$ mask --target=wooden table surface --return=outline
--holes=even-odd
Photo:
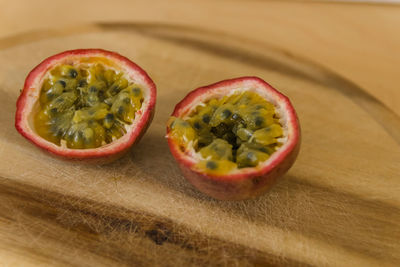
[[[7,96],[1,100],[7,113],[0,118],[6,133],[0,136],[0,266],[74,265],[78,266],[219,264],[224,265],[321,265],[340,266],[395,265],[400,263],[400,197],[400,118],[400,6],[392,4],[370,4],[317,1],[244,1],[240,0],[202,1],[189,0],[157,1],[80,1],[0,1],[0,84]],[[106,188],[107,184],[130,183],[117,175],[112,180],[100,182],[86,191],[69,182],[45,179],[46,173],[35,167],[21,175],[24,164],[34,164],[33,157],[23,158],[34,149],[11,130],[16,93],[12,88],[23,83],[23,78],[39,59],[59,47],[73,46],[76,34],[81,45],[102,45],[121,50],[141,60],[160,87],[159,110],[171,111],[165,102],[176,101],[185,94],[181,86],[199,86],[225,76],[244,73],[267,75],[290,95],[304,118],[304,148],[297,163],[284,182],[263,199],[237,204],[211,202],[190,188],[169,163],[161,166],[171,169],[171,176],[178,176],[180,185],[175,193],[167,185],[170,181],[148,188],[146,178],[137,185],[141,190],[104,192],[105,196],[97,195],[95,189]],[[196,216],[221,217],[221,221],[242,235],[241,229],[255,229],[252,241],[196,222]],[[83,172],[101,175],[101,167],[89,169],[65,165],[45,155],[38,158],[43,162],[48,162],[50,169],[65,168],[65,176],[69,175],[68,166],[72,168],[71,175],[81,176]],[[160,114],[141,149],[163,129],[164,115]],[[309,107],[316,105],[322,113],[326,104],[336,105],[335,114],[318,114]],[[166,89],[171,75],[177,90],[177,96],[168,96]],[[146,198],[153,198],[155,193],[169,196],[139,207]],[[181,67],[172,72],[167,64],[157,63],[157,56]],[[159,203],[169,200],[177,201],[175,208],[170,210]],[[271,243],[256,239],[256,232],[270,236]],[[125,159],[119,164],[127,168],[135,168],[135,162]],[[327,90],[319,96],[318,89],[332,86],[341,96]],[[279,217],[274,216],[278,210],[268,207],[272,202],[281,207]],[[123,194],[137,194],[138,203]],[[188,216],[185,207],[194,207],[192,217]],[[266,228],[262,216],[272,217]],[[16,140],[18,151],[14,151],[10,140]],[[335,131],[341,135],[330,139],[329,133]],[[107,196],[118,196],[120,204]],[[105,211],[103,207],[115,207],[115,211]],[[342,150],[327,142],[343,145]],[[325,158],[317,154],[326,149]],[[88,179],[80,185],[92,185]],[[176,78],[186,70],[186,77]],[[139,159],[144,164],[149,168],[154,166]],[[131,230],[140,224],[141,231]],[[129,50],[134,45],[140,52]],[[158,140],[151,149],[157,150]],[[342,135],[346,142],[338,142]],[[328,129],[331,122],[336,128]],[[239,66],[240,61],[247,66]]]

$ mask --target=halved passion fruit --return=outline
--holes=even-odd
[[[201,191],[215,198],[225,200],[238,200],[257,196],[269,189],[273,183],[291,167],[297,156],[300,145],[300,127],[295,111],[288,98],[277,91],[264,81],[255,77],[245,77],[224,81],[197,89],[188,94],[176,107],[167,125],[167,136],[170,149],[181,168],[185,177],[196,187]]]
[[[17,102],[17,108],[15,122],[16,129],[26,138],[39,147],[56,155],[71,159],[85,160],[99,162],[108,162],[123,155],[134,143],[138,141],[149,125],[153,117],[156,99],[156,86],[145,71],[128,59],[116,53],[98,49],[79,49],[64,52],[47,58],[30,72],[25,81],[25,85]]]

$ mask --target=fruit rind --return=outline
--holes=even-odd
[[[239,88],[257,88],[257,92],[267,95],[274,104],[279,104],[280,108],[285,114],[287,129],[287,140],[283,146],[266,161],[256,167],[242,169],[228,174],[218,175],[207,174],[194,168],[197,162],[195,157],[189,153],[181,150],[176,142],[173,138],[168,138],[169,128],[167,128],[167,133],[168,143],[172,154],[178,162],[181,169],[187,180],[204,193],[217,199],[226,200],[236,200],[245,199],[258,196],[270,188],[278,178],[288,171],[295,161],[299,151],[301,142],[300,127],[296,113],[289,99],[260,78],[256,77],[242,77],[223,81],[196,89],[189,93],[181,102],[177,104],[171,116],[180,117],[186,114],[199,103],[211,97],[209,96],[222,95],[227,91]]]
[[[74,160],[83,160],[86,162],[93,162],[100,163],[109,162],[118,158],[127,152],[132,145],[138,142],[151,122],[154,113],[156,98],[156,87],[154,83],[145,71],[127,58],[117,53],[100,49],[77,49],[59,53],[44,60],[31,71],[28,75],[21,93],[17,101],[17,109],[15,119],[15,126],[18,132],[35,145],[53,154],[63,158]],[[132,78],[144,85],[148,95],[145,99],[142,107],[137,113],[137,117],[130,131],[118,140],[102,147],[90,149],[70,149],[58,146],[44,139],[36,134],[31,124],[31,113],[38,98],[40,93],[41,83],[47,71],[59,63],[64,62],[73,62],[84,57],[94,57],[103,58],[109,62],[120,68]]]

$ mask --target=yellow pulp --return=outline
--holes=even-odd
[[[44,81],[40,92],[39,109],[34,115],[34,127],[38,134],[45,139],[58,145],[64,144],[69,148],[77,149],[94,148],[99,147],[123,136],[126,132],[125,126],[132,123],[136,113],[141,107],[143,99],[141,86],[132,83],[123,77],[123,73],[99,63],[89,62],[75,66],[66,64],[57,66],[51,70],[48,76]]]
[[[220,99],[211,99],[203,105],[198,105],[193,112],[184,118],[171,117],[168,123],[170,130],[169,137],[177,141],[183,151],[189,147],[193,147],[201,159],[197,165],[198,168],[207,173],[214,174],[224,174],[238,168],[255,167],[260,163],[266,161],[282,144],[277,140],[284,135],[275,106],[254,92],[246,91],[246,92],[234,94],[230,96],[226,96]]]

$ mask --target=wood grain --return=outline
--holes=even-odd
[[[400,125],[398,116],[366,91],[343,77],[295,53],[270,43],[260,43],[245,38],[194,27],[157,24],[104,23],[77,28],[68,28],[6,39],[0,45],[0,83],[2,112],[0,118],[3,129],[0,133],[0,225],[0,245],[6,258],[15,260],[18,255],[24,255],[24,263],[51,265],[101,266],[148,265],[224,265],[228,266],[265,265],[395,266],[400,260],[400,198],[399,194]],[[284,179],[267,194],[257,199],[239,202],[225,202],[213,200],[199,193],[184,180],[169,152],[164,138],[166,121],[174,106],[189,90],[219,80],[244,75],[256,75],[262,77],[291,98],[299,114],[304,137],[299,159]],[[40,152],[17,134],[13,127],[15,102],[26,73],[43,58],[60,51],[77,47],[99,47],[118,51],[132,59],[147,70],[158,86],[157,112],[153,124],[139,145],[120,161],[104,166],[90,166],[61,161]]]

